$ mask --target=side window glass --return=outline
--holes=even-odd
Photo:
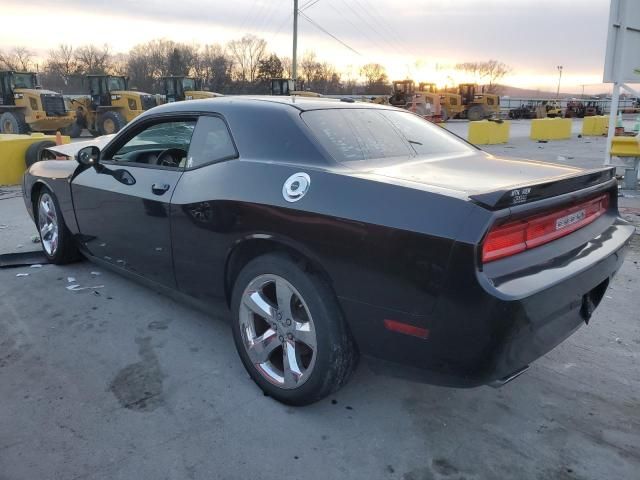
[[[137,134],[118,149],[112,158],[114,161],[135,163],[175,168],[185,168],[187,156],[196,122],[194,119],[185,121],[177,121],[165,122],[152,125]]]
[[[210,116],[201,116],[198,122],[194,132],[187,162],[186,168],[193,168],[204,164],[236,157],[237,153],[228,129],[225,123],[221,118]]]

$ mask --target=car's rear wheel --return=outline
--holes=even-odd
[[[335,298],[329,287],[317,276],[306,271],[289,257],[282,254],[267,254],[253,260],[242,269],[235,283],[232,300],[234,340],[243,364],[253,379],[266,394],[284,403],[294,405],[306,405],[319,400],[340,388],[347,381],[357,362],[357,352]]]
[[[39,195],[36,214],[37,224],[44,253],[50,263],[59,264],[64,264],[69,263],[79,258],[79,253],[69,230],[64,222],[57,200],[51,191],[44,187]]]

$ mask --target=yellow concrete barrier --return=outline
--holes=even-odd
[[[510,121],[504,121],[500,123],[494,121],[482,120],[480,121],[473,121],[469,123],[468,137],[468,141],[473,144],[480,145],[507,143],[509,139],[510,129]]]
[[[571,138],[572,128],[572,123],[571,119],[557,118],[544,118],[540,119],[533,119],[531,122],[530,138],[533,140],[554,140],[567,139]]]
[[[26,152],[30,145],[44,140],[55,142],[55,135],[45,135],[41,133],[33,133],[30,135],[6,134],[0,134],[0,185],[12,185],[21,183],[22,175],[26,169],[25,156]],[[70,136],[62,136],[62,143],[70,143]]]
[[[599,116],[584,117],[583,122],[582,128],[582,132],[581,132],[583,136],[602,136],[607,134],[608,129],[609,115],[603,115]]]
[[[622,157],[640,157],[640,144],[637,137],[619,136],[613,136],[610,153],[611,156]]]

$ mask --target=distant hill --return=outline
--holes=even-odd
[[[502,96],[507,96],[515,98],[529,98],[534,99],[538,98],[543,99],[551,99],[556,97],[556,91],[548,91],[532,89],[526,89],[514,87],[506,85],[499,85],[499,94]],[[573,97],[580,98],[582,95],[578,92],[560,92],[560,98],[568,98]],[[609,97],[608,93],[604,92],[597,94],[588,94],[589,97],[597,96],[598,97]]]

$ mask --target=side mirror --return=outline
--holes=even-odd
[[[81,149],[77,152],[76,158],[78,162],[82,165],[87,166],[91,166],[96,167],[99,161],[100,149],[95,146],[89,146]]]

